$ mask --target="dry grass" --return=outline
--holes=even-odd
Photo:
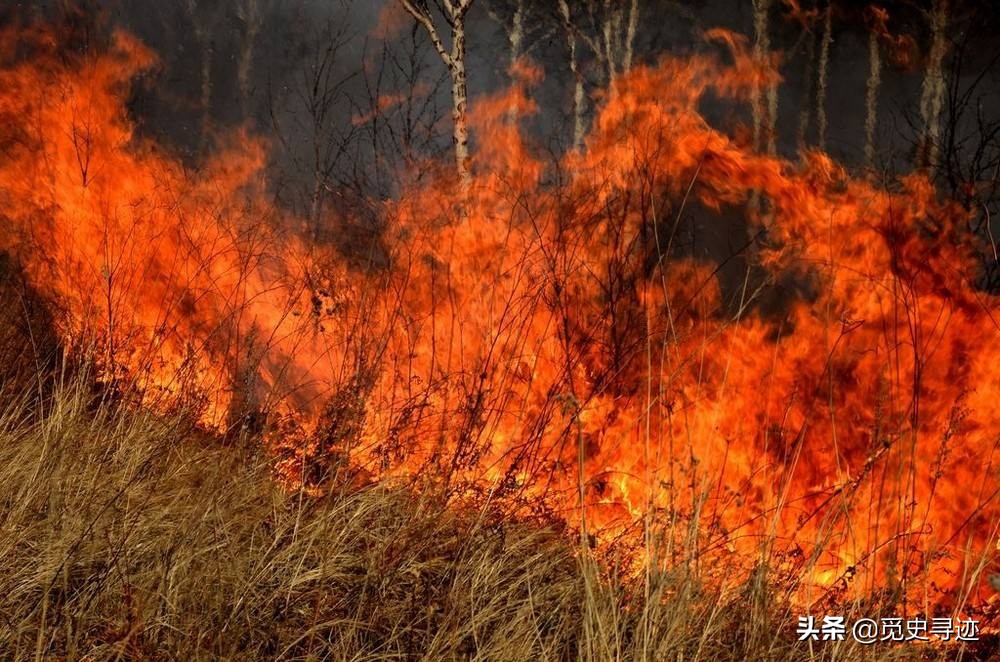
[[[704,587],[688,572],[659,576],[651,592],[644,579],[620,582],[575,550],[570,539],[533,524],[505,522],[486,512],[446,505],[432,496],[378,486],[315,498],[277,488],[267,460],[248,445],[221,446],[175,421],[102,403],[80,380],[68,380],[41,403],[36,395],[4,396],[0,419],[0,648],[12,658],[121,659],[481,659],[485,660],[578,659],[864,659],[925,655],[926,647],[862,648],[848,641],[809,649],[793,641],[793,613],[770,598],[765,585],[749,584],[728,597]]]
[[[849,641],[810,646],[796,641],[794,625],[798,612],[762,571],[755,580],[722,589],[689,563],[626,580],[618,576],[613,558],[596,561],[571,536],[541,522],[518,522],[472,502],[459,506],[434,493],[384,485],[336,489],[321,498],[283,489],[273,480],[272,459],[252,437],[223,444],[183,422],[107,401],[85,376],[52,369],[59,361],[36,358],[59,355],[43,310],[16,323],[0,322],[0,515],[0,659],[259,659],[696,660],[793,659],[838,660],[979,657],[954,647],[944,651],[923,646],[861,647]],[[31,293],[17,288],[15,279],[0,279],[0,302],[8,309],[31,311]]]

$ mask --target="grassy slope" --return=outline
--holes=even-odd
[[[433,498],[377,486],[316,499],[277,489],[264,459],[245,448],[218,446],[164,419],[140,412],[117,412],[96,402],[88,389],[72,386],[57,389],[41,414],[26,406],[34,397],[4,396],[0,426],[0,649],[19,659],[50,654],[66,657],[184,659],[223,657],[360,659],[393,658],[521,660],[538,659],[809,659],[809,649],[796,646],[789,635],[790,613],[768,607],[767,596],[758,592],[731,601],[698,589],[695,577],[672,578],[670,596],[644,602],[642,581],[633,589],[613,582],[575,555],[568,539],[525,524],[490,522],[475,510],[448,508]],[[876,652],[844,643],[812,651],[816,658],[858,659]],[[902,646],[895,654],[916,653],[917,648]]]
[[[872,649],[845,642],[813,647],[793,641],[795,613],[764,583],[749,583],[722,595],[685,568],[623,583],[577,550],[571,539],[534,524],[510,522],[470,506],[448,506],[433,495],[382,486],[343,491],[320,498],[284,491],[275,485],[268,460],[253,442],[224,446],[175,420],[104,404],[84,379],[55,379],[51,364],[35,360],[54,340],[44,335],[48,320],[25,303],[31,295],[0,277],[0,306],[25,311],[24,322],[0,321],[0,658],[137,659],[420,659],[547,660],[675,659],[679,660],[820,659],[845,660],[925,656],[953,659],[958,650],[936,651],[915,645]]]

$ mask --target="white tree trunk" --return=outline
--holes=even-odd
[[[940,119],[945,93],[945,84],[943,70],[943,61],[947,46],[946,34],[948,14],[947,0],[936,0],[931,16],[932,42],[928,60],[928,65],[921,91],[920,110],[924,125],[924,132],[922,140],[922,159],[925,166],[933,167],[937,159],[938,144],[940,133]]]
[[[777,110],[777,87],[773,83],[768,85],[766,91],[762,92],[757,86],[754,90],[751,99],[751,105],[753,117],[753,134],[754,146],[757,150],[766,148],[767,153],[771,154],[775,153],[775,125]],[[768,23],[771,0],[754,0],[754,27],[755,31],[754,54],[756,61],[763,64],[770,52],[770,41]]]
[[[827,126],[826,103],[827,81],[830,46],[832,42],[832,5],[828,5],[824,13],[824,23],[820,46],[820,53],[818,65],[816,109],[817,119],[817,146],[821,149],[825,149]]]
[[[616,67],[616,57],[613,37],[618,34],[618,27],[616,24],[620,19],[620,15],[617,11],[613,11],[610,7],[612,0],[605,0],[605,14],[602,29],[603,48],[609,86],[614,83],[617,74]]]
[[[811,119],[811,111],[812,95],[814,94],[812,69],[815,65],[816,55],[816,42],[819,36],[809,35],[807,42],[807,50],[804,65],[804,83],[800,107],[799,122],[796,141],[798,153],[802,153],[806,149],[808,132]]]
[[[625,0],[604,0],[603,21],[601,28],[601,47],[595,50],[605,62],[609,84],[614,82],[618,75],[628,72],[631,68],[634,54],[634,43],[637,31],[639,8],[639,0],[629,0],[627,7],[629,13],[625,15],[626,7]]]
[[[251,110],[250,106],[251,86],[250,81],[255,43],[261,24],[258,0],[245,0],[238,10],[245,25],[243,40],[240,47],[237,77],[244,120],[248,118]]]
[[[632,0],[630,4],[625,38],[625,42],[622,71],[627,72],[631,69],[634,55],[634,44],[637,31],[639,8],[638,0]]]
[[[467,186],[471,179],[468,142],[469,136],[467,120],[467,82],[465,64],[465,42],[464,21],[457,21],[453,28],[453,39],[452,56],[450,69],[452,84],[452,98],[453,138],[457,172],[462,186]]]
[[[877,114],[877,97],[880,80],[881,63],[877,33],[873,28],[869,35],[869,50],[870,68],[866,91],[865,140],[864,153],[865,165],[871,167],[874,162],[875,145],[874,145]]]
[[[443,0],[442,10],[445,14],[451,29],[451,50],[446,49],[426,3],[416,4],[411,0],[398,0],[406,11],[425,29],[438,55],[449,70],[452,84],[453,143],[458,177],[463,189],[471,183],[469,160],[467,109],[467,81],[465,63],[466,46],[465,41],[465,17],[474,0]]]
[[[525,0],[518,0],[512,20],[509,36],[510,50],[510,62],[511,66],[515,65],[522,54],[524,49],[524,44],[525,28],[524,24],[525,18]]]
[[[203,150],[207,143],[211,124],[211,107],[212,87],[211,68],[214,49],[206,27],[198,15],[197,0],[187,0],[186,6],[192,25],[194,34],[200,49],[200,74],[201,78],[200,103],[202,114],[199,145]]]
[[[582,146],[585,131],[584,118],[585,93],[582,75],[579,68],[577,40],[571,16],[568,0],[558,0],[558,6],[563,23],[569,54],[569,67],[574,79],[573,112],[574,123],[573,136],[573,148],[578,149]]]

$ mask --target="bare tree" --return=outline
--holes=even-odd
[[[777,83],[769,83],[764,93],[756,86],[751,97],[751,104],[753,116],[753,136],[755,148],[760,149],[766,137],[766,151],[772,155],[775,151],[775,133],[774,129],[777,112]],[[753,50],[755,59],[762,62],[768,57],[771,47],[768,20],[772,0],[753,0],[755,38]]]
[[[613,82],[618,74],[630,71],[632,63],[639,10],[638,0],[631,0],[627,3],[613,0],[604,0],[600,33],[602,50],[596,47],[594,51],[600,53],[607,68],[609,82]]]
[[[356,127],[344,118],[349,115],[348,83],[357,76],[357,71],[342,66],[341,52],[349,42],[347,14],[331,20],[303,38],[303,61],[293,75],[293,81],[279,96],[268,90],[268,107],[274,132],[284,148],[306,188],[299,200],[307,210],[311,233],[314,239],[321,230],[321,217],[324,203],[336,182],[338,170],[352,148]]]
[[[214,57],[214,46],[212,36],[214,15],[205,16],[204,6],[199,7],[199,0],[186,0],[185,7],[192,25],[194,36],[200,49],[200,103],[202,114],[200,137],[200,148],[204,148],[207,142],[211,125],[211,105],[213,86],[211,71]]]
[[[981,265],[977,285],[984,290],[995,294],[1000,292],[1000,159],[1000,119],[986,109],[996,108],[1000,94],[994,82],[1000,73],[1000,53],[993,53],[984,58],[982,44],[992,42],[1000,21],[987,5],[980,5],[952,17],[951,40],[946,72],[942,71],[941,81],[944,87],[937,142],[930,146],[923,105],[919,115],[906,118],[913,133],[919,158],[935,157],[929,164],[936,181],[952,199],[961,202],[969,212],[968,231]]]
[[[638,0],[587,0],[585,8],[596,37],[592,37],[580,30],[579,35],[605,67],[609,86],[620,74],[628,72],[631,68],[634,56],[634,46],[637,30],[640,7]]]
[[[372,177],[377,195],[387,195],[402,183],[399,177],[419,179],[428,173],[425,168],[412,168],[419,154],[439,154],[441,147],[438,140],[440,121],[444,112],[439,103],[450,76],[434,66],[427,56],[430,45],[421,37],[419,25],[415,24],[391,44],[383,40],[371,57],[372,65],[365,70],[362,79],[366,94],[354,123],[361,128],[371,155],[372,171],[362,175]]]
[[[250,77],[253,61],[256,37],[262,25],[262,17],[260,4],[261,0],[238,0],[236,10],[237,15],[244,25],[243,38],[239,48],[239,56],[237,68],[237,79],[242,109],[244,118],[249,117],[250,111],[251,84]]]
[[[354,72],[338,73],[336,65],[340,50],[348,42],[344,29],[330,26],[318,40],[308,67],[303,73],[301,89],[310,124],[311,140],[310,164],[312,172],[312,190],[310,198],[310,217],[315,232],[319,230],[321,208],[324,195],[329,191],[336,167],[347,152],[352,136],[352,128],[344,126],[337,116],[338,105],[343,99],[347,82],[354,77]]]
[[[827,127],[826,100],[830,47],[832,40],[832,2],[827,4],[823,16],[823,29],[820,41],[820,50],[817,68],[817,87],[816,102],[817,124],[817,146],[821,149],[825,149]]]
[[[808,23],[803,25],[806,50],[803,64],[804,68],[803,73],[804,84],[802,92],[796,141],[797,149],[801,152],[806,148],[807,136],[811,119],[811,100],[814,93],[813,85],[812,68],[816,66],[816,44],[819,38],[813,34],[813,26]]]
[[[864,158],[866,167],[874,164],[875,141],[875,131],[877,115],[877,103],[878,91],[881,80],[881,60],[879,42],[879,35],[887,32],[886,22],[888,17],[884,9],[873,7],[868,10],[868,17],[870,21],[868,39],[869,61],[869,74],[866,86],[866,100]]]
[[[573,139],[574,148],[581,148],[585,131],[584,122],[584,108],[585,98],[584,83],[580,67],[576,31],[573,23],[569,5],[567,0],[558,0],[558,7],[566,38],[569,58],[569,67],[574,80],[573,111],[574,122]]]
[[[471,180],[469,165],[467,106],[466,44],[465,20],[474,0],[435,0],[430,4],[425,0],[399,0],[403,7],[426,31],[435,49],[450,73],[452,85],[453,140],[457,172],[463,187],[468,185]],[[450,30],[451,44],[450,49],[446,48],[434,19],[432,6],[443,16],[446,24]]]
[[[929,16],[931,28],[932,40],[927,69],[921,91],[920,110],[924,125],[924,131],[922,143],[922,159],[925,165],[930,166],[936,161],[940,130],[940,119],[946,88],[943,72],[943,61],[947,46],[948,0],[936,0]]]
[[[585,91],[579,44],[583,43],[603,66],[608,86],[612,85],[618,76],[631,70],[634,59],[635,42],[641,8],[638,0],[617,1],[613,0],[588,0],[579,4],[581,16],[574,16],[569,0],[557,0],[558,16],[564,30],[569,58],[569,67],[574,80],[573,110],[574,120],[573,143],[576,148],[582,144],[585,128]],[[589,32],[581,27],[585,19],[589,24]]]
[[[491,5],[487,8],[492,19],[503,27],[507,35],[510,54],[510,65],[514,65],[525,51],[526,28],[525,24],[527,12],[526,0],[514,0],[511,8],[511,16],[509,21]]]

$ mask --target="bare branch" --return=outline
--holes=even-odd
[[[444,63],[450,68],[453,66],[451,54],[446,50],[434,24],[426,5],[422,7],[418,7],[410,0],[399,0],[404,8],[427,32],[432,44]],[[446,1],[450,7],[450,2]]]

